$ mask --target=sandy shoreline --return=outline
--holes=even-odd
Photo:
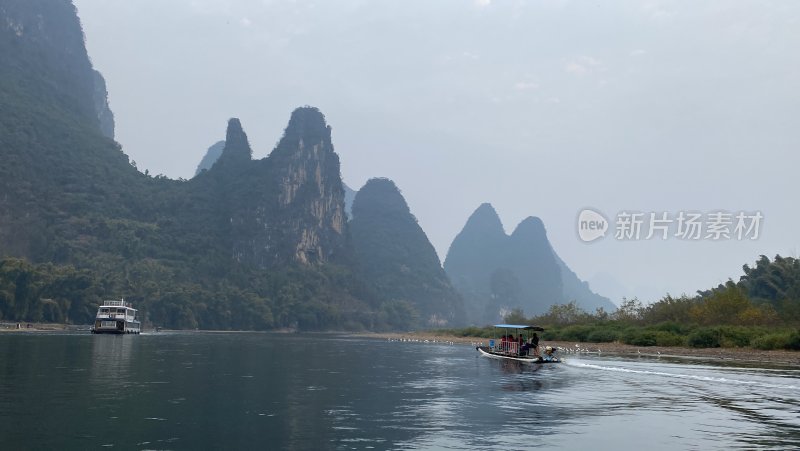
[[[578,354],[609,354],[633,356],[643,356],[689,358],[737,362],[764,363],[796,366],[800,367],[800,351],[772,350],[766,351],[749,348],[696,348],[674,347],[647,347],[635,346],[619,343],[584,343],[553,341],[542,341],[539,345],[549,345],[572,350],[580,350]],[[476,346],[481,343],[488,344],[488,339],[484,338],[454,336],[429,332],[417,332],[413,333],[365,333],[353,334],[358,337],[388,340],[412,340],[434,342],[450,342],[457,344]]]

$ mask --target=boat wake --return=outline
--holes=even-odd
[[[663,377],[686,380],[691,380],[748,386],[768,387],[772,388],[788,390],[800,390],[800,385],[791,385],[768,383],[757,380],[748,380],[734,379],[716,376],[708,376],[660,371],[601,365],[577,361],[572,359],[566,360],[563,363],[571,367],[613,372],[634,374]]]

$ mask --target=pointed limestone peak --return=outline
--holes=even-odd
[[[317,108],[309,106],[305,106],[295,109],[292,113],[288,124],[284,132],[283,141],[293,146],[298,146],[301,142],[305,145],[313,145],[322,141],[326,144],[330,143],[331,132],[330,127],[326,124],[325,117]]]
[[[233,162],[250,161],[252,157],[252,153],[247,136],[244,131],[238,118],[233,118],[229,120],[226,135],[225,145],[221,155],[218,159],[217,163]]]
[[[474,211],[467,221],[461,233],[468,232],[487,234],[499,234],[506,235],[501,221],[496,211],[490,203],[483,203]]]
[[[512,234],[512,238],[527,240],[535,240],[537,241],[542,240],[547,241],[546,229],[541,219],[537,217],[530,216],[523,220],[516,228]]]
[[[385,178],[372,178],[356,193],[353,203],[352,212],[354,218],[359,218],[361,214],[367,212],[380,211],[382,215],[399,215],[403,217],[411,215],[410,210],[406,202],[399,189],[392,180]]]
[[[318,108],[309,106],[305,106],[296,109],[292,112],[290,120],[286,130],[287,135],[291,132],[296,133],[302,136],[310,135],[323,137],[329,135],[329,128],[326,123],[324,115],[320,112]]]
[[[226,135],[226,143],[224,153],[233,153],[239,156],[245,157],[249,160],[251,157],[252,153],[247,136],[244,131],[238,118],[233,118],[229,120]]]
[[[454,239],[449,248],[444,264],[445,270],[452,275],[464,275],[470,273],[465,278],[471,278],[475,266],[492,265],[492,253],[494,249],[501,248],[508,239],[501,221],[497,213],[491,204],[483,203],[473,212],[462,229]]]
[[[279,159],[296,157],[298,153],[316,147],[326,153],[334,153],[331,137],[331,128],[326,124],[324,115],[315,107],[306,106],[295,109],[292,113],[288,124],[280,141],[270,156]]]

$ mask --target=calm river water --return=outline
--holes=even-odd
[[[506,450],[538,448],[630,450],[795,449],[800,447],[800,369],[714,365],[705,361],[568,355],[561,365],[512,365],[482,357],[471,346],[398,342],[319,335],[236,333],[165,333],[135,336],[93,336],[89,334],[4,333],[0,335],[0,449],[281,449],[324,450],[401,449]]]

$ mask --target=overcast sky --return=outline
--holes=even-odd
[[[655,300],[664,293],[692,293],[740,276],[742,264],[754,262],[760,254],[798,256],[798,167],[800,156],[800,2],[736,1],[463,1],[75,0],[84,26],[90,57],[106,78],[117,127],[117,139],[142,171],[189,179],[208,147],[224,137],[227,118],[240,117],[258,158],[267,155],[277,142],[293,108],[304,105],[320,107],[333,129],[334,146],[341,157],[343,180],[357,190],[369,177],[387,176],[396,182],[442,258],[469,215],[481,202],[492,202],[509,232],[526,216],[541,216],[557,253],[583,278],[605,295]],[[592,207],[614,222],[620,211],[665,212],[762,211],[758,240],[615,240],[613,233],[588,245],[577,238],[577,215],[582,208]]]

